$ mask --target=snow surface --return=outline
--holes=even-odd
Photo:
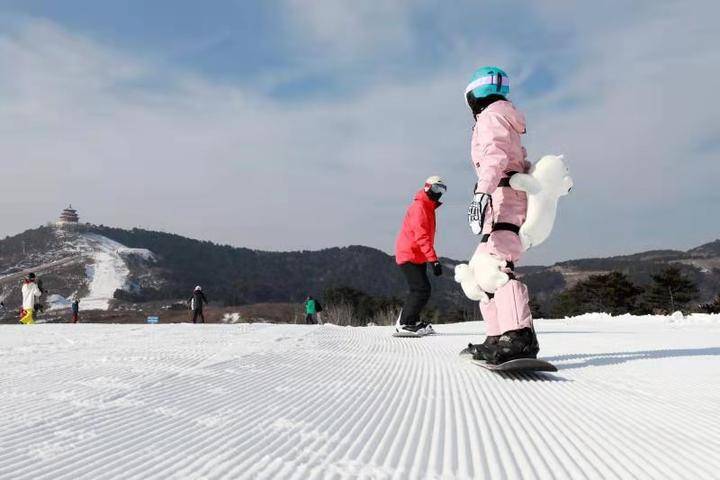
[[[629,478],[678,479],[717,478],[720,462],[720,316],[615,318],[590,314],[581,318],[537,322],[543,356],[560,367],[556,374],[502,376],[476,367],[456,354],[469,341],[480,342],[483,323],[437,325],[439,335],[420,339],[391,338],[391,327],[356,328],[321,325],[218,324],[130,325],[66,324],[0,327],[0,479],[46,479],[395,478],[462,479],[543,478]]]
[[[138,248],[130,248],[120,243],[98,234],[84,233],[72,236],[65,243],[63,253],[69,253],[71,257],[41,265],[34,266],[35,271],[76,261],[79,253],[90,259],[85,267],[87,282],[88,294],[80,300],[82,310],[108,310],[114,297],[115,291],[127,287],[130,271],[126,259],[130,257],[136,257],[146,262],[155,261],[155,256],[150,250]],[[57,294],[48,297],[49,310],[56,310],[68,308],[72,300]],[[62,238],[65,233],[61,230],[56,230]]]
[[[91,250],[89,254],[93,261],[86,268],[86,273],[88,280],[88,295],[80,300],[83,310],[107,310],[116,290],[124,288],[130,272],[121,254],[130,249],[119,243],[101,235],[93,234],[83,234],[83,239]]]
[[[62,310],[70,308],[72,301],[70,299],[58,294],[52,294],[47,297],[46,306],[46,310],[51,311],[58,310]]]

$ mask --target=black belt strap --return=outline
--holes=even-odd
[[[501,179],[498,184],[498,187],[510,187],[510,181],[511,177],[517,173],[519,173],[515,171],[509,171],[508,173],[507,171],[507,176]]]
[[[503,177],[498,184],[498,187],[510,187],[510,177]]]
[[[509,223],[505,222],[498,222],[493,225],[492,231],[510,231],[516,234],[519,234],[520,228],[520,227],[514,224]]]
[[[498,231],[510,231],[516,234],[519,234],[520,228],[519,226],[510,223],[504,222],[498,222],[493,225],[492,230],[493,232]],[[490,234],[484,234],[481,238],[481,243],[485,243],[490,239]]]

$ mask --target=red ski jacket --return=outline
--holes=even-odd
[[[396,264],[412,263],[419,264],[430,262],[434,262],[438,260],[434,247],[434,242],[436,226],[435,210],[442,204],[429,198],[423,189],[415,195],[413,202],[408,209],[396,241]]]

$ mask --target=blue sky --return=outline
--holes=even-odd
[[[87,221],[128,227],[143,226],[240,246],[275,250],[310,249],[362,243],[391,252],[397,227],[413,193],[431,173],[445,176],[450,188],[439,219],[438,251],[458,259],[469,256],[476,240],[465,227],[465,208],[474,180],[468,152],[471,119],[461,95],[472,71],[483,64],[500,64],[512,75],[512,99],[527,115],[529,128],[526,143],[532,160],[546,153],[566,153],[577,188],[563,201],[555,231],[547,243],[528,253],[526,263],[545,263],[582,256],[602,256],[653,248],[688,248],[720,236],[717,220],[720,136],[714,79],[720,72],[719,36],[713,22],[720,9],[711,1],[695,2],[692,10],[675,1],[606,2],[596,5],[559,2],[406,0],[355,2],[346,0],[53,2],[0,0],[0,127],[4,137],[5,186],[0,192],[7,214],[0,234],[12,234],[52,219],[64,203],[73,202]],[[33,195],[26,194],[29,179],[35,185]]]

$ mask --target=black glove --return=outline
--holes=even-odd
[[[443,272],[442,267],[442,265],[438,262],[437,261],[432,263],[433,274],[436,276],[441,276]]]
[[[478,235],[482,233],[486,213],[489,203],[491,206],[492,199],[490,195],[485,193],[475,193],[468,209],[468,222],[473,234]]]

